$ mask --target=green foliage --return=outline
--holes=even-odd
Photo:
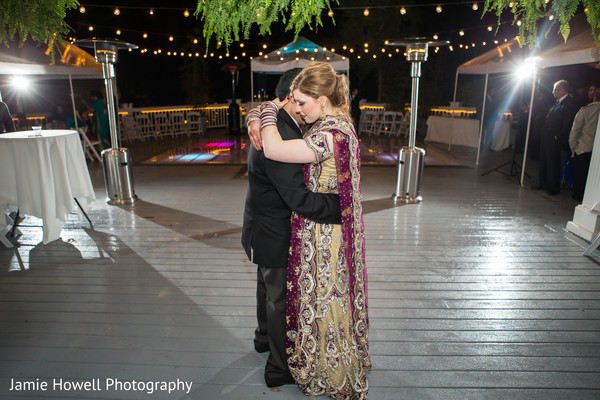
[[[248,40],[252,26],[258,26],[260,35],[266,35],[271,33],[270,26],[281,19],[282,23],[287,23],[286,30],[293,30],[297,38],[300,31],[305,27],[322,26],[321,14],[323,10],[330,9],[330,0],[199,0],[194,16],[200,16],[204,23],[204,36],[208,43],[213,36],[227,47],[234,41],[239,41],[241,37]],[[339,0],[333,0],[336,4]]]
[[[531,48],[536,44],[538,37],[538,28],[539,24],[542,20],[559,24],[559,32],[566,42],[570,32],[570,21],[580,6],[585,10],[587,20],[592,28],[592,33],[599,47],[600,45],[600,2],[597,0],[553,0],[549,2],[545,0],[522,0],[518,1],[504,0],[486,0],[484,7],[484,14],[489,11],[494,13],[500,18],[504,10],[510,10],[513,15],[513,24],[520,20],[519,34]]]
[[[7,45],[11,42],[16,42],[21,45],[29,38],[39,43],[45,43],[50,45],[56,35],[61,36],[67,33],[70,29],[64,21],[67,10],[79,6],[78,0],[0,0],[0,43]]]

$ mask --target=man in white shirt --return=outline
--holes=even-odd
[[[593,102],[581,108],[575,117],[569,137],[569,145],[572,151],[574,174],[573,198],[579,201],[583,200],[584,192],[590,163],[593,146],[597,129],[600,112],[600,87],[594,90]]]

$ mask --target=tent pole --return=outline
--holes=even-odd
[[[78,130],[78,126],[77,117],[76,107],[74,98],[74,94],[72,82],[72,78],[71,74],[68,75],[69,79],[70,89],[72,106],[73,110],[74,122],[75,126],[75,130]]]
[[[453,103],[457,102],[456,101],[457,88],[458,76],[459,75],[458,68],[455,77],[454,91],[453,98]]]
[[[481,146],[483,129],[484,117],[487,99],[487,91],[489,74],[486,73],[485,78],[484,90],[483,99],[483,103],[480,121],[479,135],[478,146],[477,156],[476,161],[476,165],[479,165],[479,162],[481,150]]]
[[[529,106],[529,111],[525,142],[524,147],[524,151],[523,158],[521,175],[520,180],[520,186],[523,187],[525,172],[527,155],[528,151],[528,144],[530,132],[531,123],[533,111],[533,104],[534,100],[536,83],[537,73],[537,69],[533,69],[532,85],[531,96]]]
[[[453,104],[451,104],[451,133],[450,142],[448,148],[449,152],[451,150],[452,142],[453,142],[454,130],[454,112],[453,108],[456,102],[457,85],[458,79],[458,69],[455,76],[455,81],[453,99]]]
[[[251,82],[250,88],[251,92],[250,97],[250,106],[247,112],[251,110],[250,109],[254,108],[254,101],[253,92],[254,94],[253,85],[253,75],[252,62],[251,64],[251,68],[250,72]]]

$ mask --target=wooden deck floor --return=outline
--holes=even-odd
[[[107,206],[101,169],[92,166],[92,175],[98,198],[90,212],[94,229],[72,215],[58,241],[42,246],[39,219],[25,219],[20,249],[0,249],[0,399],[304,399],[295,386],[285,386],[275,393],[263,384],[262,375],[266,355],[253,352],[255,267],[246,260],[239,240],[247,182],[239,165],[198,166],[134,166],[136,192],[142,200],[133,206]],[[474,399],[600,399],[600,262],[582,257],[584,242],[564,230],[576,204],[567,192],[553,197],[518,186],[515,179],[494,173],[480,178],[481,170],[466,168],[425,168],[422,204],[393,207],[390,197],[395,185],[395,167],[364,167],[362,171],[369,275],[370,339],[374,369],[370,376],[369,400]],[[174,382],[192,382],[192,389],[154,390],[131,382]],[[48,382],[48,390],[11,390],[11,385]],[[60,390],[61,383],[90,382],[90,390]],[[105,387],[114,380],[123,385],[116,390]]]

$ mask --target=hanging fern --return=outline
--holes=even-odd
[[[598,46],[600,47],[600,2],[597,0],[554,0],[550,1],[542,0],[523,0],[519,1],[503,0],[486,0],[484,7],[484,14],[489,11],[495,13],[499,18],[506,9],[513,13],[513,24],[520,20],[519,30],[519,34],[530,47],[534,46],[538,39],[538,28],[541,21],[546,21],[551,24],[559,23],[559,32],[566,42],[570,32],[570,21],[581,5],[585,11],[586,17],[589,24],[592,28],[592,33]]]
[[[242,38],[248,39],[253,26],[258,27],[260,35],[266,35],[271,33],[270,26],[275,22],[281,21],[286,24],[286,30],[293,30],[296,37],[304,27],[322,26],[321,14],[324,10],[330,10],[330,0],[199,0],[196,10],[195,15],[200,16],[204,23],[204,35],[208,44],[213,36],[216,41],[224,43],[227,48],[233,41],[238,41]],[[333,0],[337,5],[339,0]]]
[[[0,0],[0,43],[7,45],[11,42],[15,42],[21,45],[29,38],[39,43],[44,43],[50,46],[53,40],[56,35],[61,36],[66,34],[70,29],[64,21],[67,10],[79,6],[78,0]]]

